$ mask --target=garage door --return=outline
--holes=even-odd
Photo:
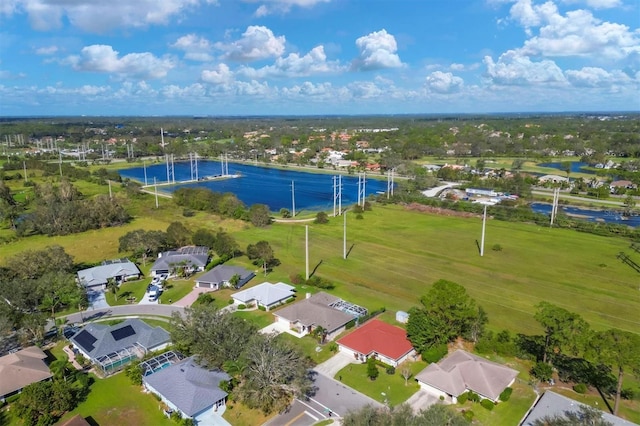
[[[203,282],[198,282],[197,285],[200,288],[213,288],[213,283]]]

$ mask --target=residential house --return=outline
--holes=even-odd
[[[69,419],[63,423],[59,423],[59,426],[91,426],[91,425],[82,415],[78,414]]]
[[[70,340],[76,350],[102,370],[104,374],[111,374],[121,369],[134,360],[143,357],[146,353],[163,349],[170,344],[170,335],[166,330],[160,327],[153,327],[142,321],[134,318],[112,326],[98,323],[90,323],[73,335]]]
[[[551,174],[549,175],[545,175],[538,178],[539,183],[545,183],[549,182],[554,183],[569,183],[569,178],[557,175],[553,175]]]
[[[120,283],[130,280],[139,279],[142,273],[137,266],[127,258],[105,261],[99,266],[94,267],[78,271],[77,275],[79,283],[89,289],[104,289],[108,280],[113,279]]]
[[[406,331],[399,327],[391,325],[377,319],[372,319],[354,331],[338,340],[337,343],[340,351],[352,356],[357,360],[365,363],[368,358],[373,357],[388,365],[395,367],[410,358],[416,356],[416,352],[411,343],[407,338]]]
[[[519,426],[533,426],[536,422],[546,417],[563,416],[568,412],[578,412],[581,406],[587,406],[582,403],[551,391],[547,390],[540,398],[536,400],[524,419]],[[599,410],[601,414],[601,419],[607,422],[613,426],[637,426],[636,424],[613,415]]]
[[[219,388],[220,382],[230,380],[230,376],[224,372],[216,370],[208,370],[198,365],[192,356],[163,369],[157,371],[150,375],[143,377],[143,384],[147,390],[159,396],[164,403],[168,406],[170,411],[177,411],[184,418],[189,418],[194,420],[196,424],[209,425],[216,425],[225,424],[221,416],[226,408],[226,399],[228,394]]]
[[[151,275],[154,276],[163,274],[174,275],[178,267],[184,268],[184,271],[189,274],[204,271],[209,259],[209,248],[200,246],[188,246],[174,250],[163,252],[158,254],[158,258],[151,267]]]
[[[218,290],[222,288],[231,286],[230,281],[234,276],[238,275],[238,281],[235,283],[234,288],[238,289],[242,287],[255,276],[254,272],[245,269],[241,267],[224,265],[218,265],[196,279],[196,287],[203,288],[209,288],[214,290]]]
[[[309,293],[305,299],[292,304],[278,310],[274,314],[276,321],[280,326],[285,327],[300,337],[310,333],[320,326],[325,330],[325,340],[332,340],[339,334],[345,330],[348,323],[359,316],[355,313],[348,313],[335,307],[341,307],[343,300],[324,292],[320,292],[312,296]]]
[[[0,357],[0,401],[4,402],[7,397],[20,393],[23,388],[31,384],[51,379],[52,375],[48,366],[45,361],[47,356],[41,349],[35,346],[32,346],[13,353]]]
[[[614,181],[609,184],[611,193],[615,193],[615,192],[623,190],[630,189],[632,190],[637,189],[637,185],[632,182],[633,181],[625,180],[617,180],[619,181]]]
[[[283,303],[289,299],[295,296],[295,287],[281,282],[273,284],[268,282],[264,282],[255,286],[233,294],[231,296],[237,306],[241,304],[246,305],[255,304],[269,310]]]
[[[457,350],[436,364],[432,363],[415,376],[421,388],[437,396],[442,396],[454,403],[458,402],[457,397],[468,391],[472,391],[482,398],[497,402],[501,392],[513,383],[519,372],[515,370],[490,361],[462,350]]]

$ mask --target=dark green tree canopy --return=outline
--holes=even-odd
[[[464,287],[456,283],[445,280],[439,280],[433,284],[432,288],[420,300],[422,306],[411,308],[407,327],[407,336],[417,350],[421,352],[433,345],[449,342],[461,336],[469,335],[472,330],[476,335],[479,331],[478,327],[485,325],[478,322],[478,309],[474,301],[467,293]]]

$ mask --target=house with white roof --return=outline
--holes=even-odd
[[[234,301],[234,304],[238,305],[242,304],[247,305],[255,304],[269,310],[285,302],[289,299],[295,296],[295,287],[281,282],[273,284],[268,282],[264,282],[255,286],[233,294],[231,296]]]

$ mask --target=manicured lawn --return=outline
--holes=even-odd
[[[151,280],[151,277],[139,280],[126,282],[121,285],[117,294],[117,300],[111,291],[107,290],[105,294],[106,300],[110,306],[123,305],[129,304],[128,299],[134,297],[136,303],[141,301]]]
[[[179,300],[188,294],[192,291],[195,284],[192,279],[175,279],[171,278],[163,283],[163,292],[160,297],[160,301],[164,304],[168,304],[173,303]]]
[[[335,377],[345,384],[382,403],[386,401],[392,406],[404,403],[409,397],[419,390],[419,386],[416,381],[410,378],[405,386],[405,380],[400,374],[402,367],[397,368],[395,374],[391,375],[387,374],[384,368],[378,366],[379,374],[376,380],[372,381],[367,377],[367,364],[350,364],[338,372]],[[426,362],[415,362],[410,364],[411,369],[414,374],[426,367]]]
[[[234,426],[249,426],[262,425],[271,417],[277,415],[277,413],[272,414],[269,416],[265,416],[261,410],[250,409],[245,406],[239,405],[232,402],[227,402],[227,408],[222,417]]]
[[[256,309],[257,310],[244,311],[235,311],[232,315],[245,319],[245,320],[253,323],[260,329],[261,329],[273,323],[274,319],[273,314],[270,312],[263,311]]]
[[[321,346],[316,339],[309,335],[299,338],[287,333],[283,333],[278,336],[279,339],[283,339],[291,343],[301,349],[304,354],[316,364],[319,364],[331,358],[335,353],[329,350],[330,343],[326,343]],[[319,351],[315,350],[320,347]]]
[[[176,426],[174,422],[165,417],[159,407],[159,402],[150,394],[142,393],[142,387],[133,385],[123,372],[105,379],[99,379],[94,377],[95,381],[92,386],[88,398],[74,410],[62,419],[66,419],[76,414],[80,414],[85,417],[91,417],[98,425],[157,425]]]
[[[479,422],[479,424],[489,426],[510,426],[519,424],[525,414],[532,404],[535,399],[535,394],[530,386],[517,382],[512,385],[513,391],[510,399],[506,402],[501,402],[495,406],[493,410],[489,411],[479,404],[468,401],[464,404],[459,404],[452,406],[459,410],[473,411],[475,420]]]

